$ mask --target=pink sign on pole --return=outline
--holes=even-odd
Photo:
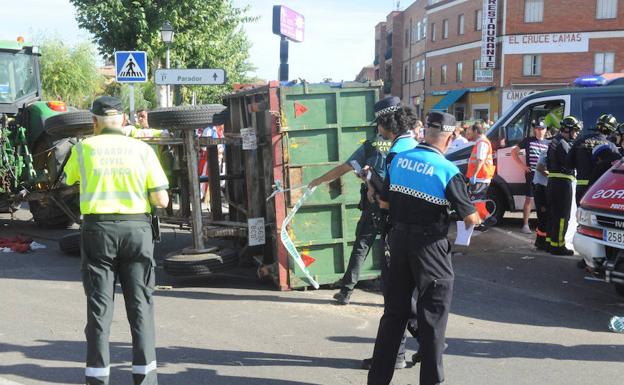
[[[283,36],[295,42],[302,42],[304,39],[304,32],[305,20],[304,16],[287,7],[276,5],[273,9],[273,33]]]

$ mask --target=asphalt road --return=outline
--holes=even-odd
[[[620,385],[624,378],[624,336],[607,331],[608,319],[615,314],[624,315],[624,301],[607,284],[583,280],[584,272],[576,267],[577,257],[555,257],[533,250],[529,236],[520,234],[518,221],[508,220],[501,227],[476,236],[470,248],[457,249],[454,257],[456,280],[452,311],[447,332],[448,349],[445,356],[446,384],[457,385],[543,384],[564,385]],[[158,368],[160,384],[256,385],[365,384],[366,372],[359,369],[360,360],[371,355],[381,310],[381,296],[373,291],[357,290],[349,306],[332,305],[333,290],[279,292],[256,280],[253,269],[240,269],[230,273],[191,283],[175,283],[159,270],[158,285],[174,285],[173,290],[159,290],[156,294]],[[83,330],[85,322],[85,299],[80,281],[79,260],[60,254],[56,241],[65,231],[42,231],[30,222],[9,222],[0,215],[0,237],[26,232],[48,248],[24,254],[0,253],[0,385],[29,384],[83,384],[85,346]],[[111,337],[112,363],[111,384],[131,383],[130,362],[131,346],[122,297],[118,295]],[[189,233],[171,231],[157,247],[158,257],[190,242]],[[396,384],[419,384],[417,367],[396,371]],[[415,341],[408,339],[408,347],[412,352],[418,347]]]

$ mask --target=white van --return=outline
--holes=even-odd
[[[593,128],[598,117],[604,113],[613,114],[620,122],[624,121],[624,86],[615,85],[611,86],[580,88],[566,88],[534,93],[527,96],[506,112],[487,132],[487,136],[491,142],[495,152],[494,156],[497,167],[495,177],[489,190],[490,199],[496,201],[496,210],[495,215],[500,223],[505,211],[521,211],[523,206],[525,193],[525,175],[511,156],[511,149],[524,138],[531,135],[531,121],[538,121],[546,117],[551,111],[559,109],[563,112],[562,116],[572,115],[584,122],[584,131]],[[459,166],[462,171],[466,171],[468,160],[473,146],[468,146],[447,154],[447,158]]]

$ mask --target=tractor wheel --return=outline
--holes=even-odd
[[[58,114],[46,119],[44,125],[44,132],[51,136],[55,140],[72,137],[88,135],[93,133],[93,116],[91,112],[86,110],[82,110]]]
[[[46,169],[48,177],[47,184],[50,188],[62,172],[62,167],[65,160],[74,144],[74,139],[70,138],[66,138],[59,140],[53,140],[52,136],[44,134],[37,142],[34,147],[33,165],[38,172]],[[29,207],[34,220],[39,226],[46,228],[66,228],[74,223],[57,204],[48,198],[38,201],[29,201]],[[62,199],[69,208],[75,213],[79,213],[79,194],[71,194],[58,199]]]
[[[226,107],[219,104],[212,104],[208,105],[183,106],[157,109],[149,112],[149,117],[150,127],[164,129],[178,129],[201,128],[214,124],[222,124],[227,116]]]
[[[75,234],[70,234],[63,237],[59,240],[59,247],[62,252],[68,255],[73,256],[80,256],[81,237],[81,233],[73,233]]]

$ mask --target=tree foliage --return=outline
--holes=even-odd
[[[69,0],[77,9],[77,19],[80,26],[92,33],[102,55],[109,58],[117,50],[145,50],[151,63],[149,71],[152,77],[154,68],[163,68],[166,48],[160,37],[160,29],[165,21],[170,21],[175,31],[174,41],[170,47],[172,67],[189,68],[224,68],[228,77],[226,86],[216,87],[193,87],[198,94],[198,99],[207,102],[218,102],[220,94],[228,91],[233,83],[246,81],[245,75],[252,67],[249,62],[249,52],[250,44],[242,27],[244,22],[251,22],[256,19],[246,15],[248,9],[235,8],[231,0],[179,0],[175,1],[163,0]],[[191,90],[187,89],[183,93],[186,103],[190,100]]]
[[[69,46],[58,40],[48,40],[41,43],[41,51],[42,55],[40,60],[43,97],[50,100],[62,100],[73,106],[80,108],[88,108],[97,94],[101,89],[103,82],[103,78],[98,72],[93,44],[87,42],[79,43],[74,46]]]

